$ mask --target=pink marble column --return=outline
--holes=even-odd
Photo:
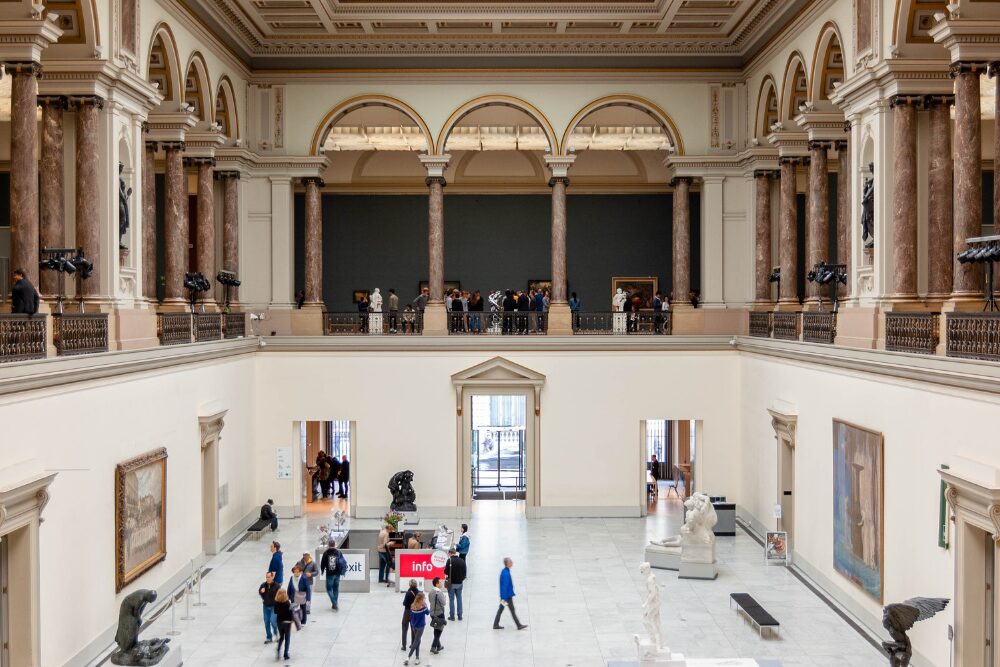
[[[801,159],[786,157],[780,159],[779,261],[781,268],[781,289],[779,302],[788,305],[799,305],[798,292],[798,275],[799,269],[797,257],[798,232],[796,218],[796,167]]]
[[[551,267],[552,285],[551,304],[562,304],[567,302],[567,262],[566,249],[567,227],[566,200],[566,189],[569,184],[569,179],[564,177],[554,177],[548,182],[552,189],[551,238]]]
[[[806,238],[807,242],[806,255],[807,268],[811,270],[819,263],[831,263],[829,253],[828,152],[832,142],[824,141],[811,141],[809,144],[810,156],[808,178],[808,200]],[[828,289],[813,282],[807,282],[807,294],[810,301],[817,302]]]
[[[165,142],[161,144],[165,155],[165,209],[164,232],[165,254],[165,300],[177,304],[185,303],[187,299],[183,285],[184,275],[188,270],[189,252],[189,228],[187,178],[183,161],[184,142]]]
[[[837,220],[836,224],[837,252],[836,262],[840,264],[845,264],[849,273],[851,265],[852,252],[850,228],[852,203],[851,188],[851,154],[848,140],[838,140],[835,146],[838,155],[837,202]],[[848,294],[849,286],[837,283],[838,298],[845,298]]]
[[[215,226],[214,181],[213,173],[215,161],[213,158],[198,158],[192,161],[197,167],[197,200],[196,255],[197,271],[203,274],[209,282],[214,284],[216,272],[215,270],[216,240]],[[215,304],[214,290],[199,293],[198,301],[203,303],[213,305]]]
[[[892,247],[894,282],[893,297],[911,299],[917,296],[917,122],[916,112],[923,99],[913,96],[895,96],[890,102],[893,112],[893,144],[894,148],[893,169],[893,243]]]
[[[35,63],[5,63],[6,71],[11,78],[10,203],[11,269],[21,268],[33,284],[39,285],[39,217],[38,194],[38,163],[35,158],[38,145],[37,118],[37,78],[41,73],[41,66]]]
[[[40,193],[39,205],[40,209],[40,231],[41,247],[65,247],[64,164],[64,111],[66,107],[66,98],[59,96],[39,97],[39,102],[42,108],[42,136],[40,158],[40,177],[39,181]],[[58,293],[58,274],[53,271],[42,271],[40,278],[40,290],[43,295],[51,297]]]
[[[325,184],[321,178],[302,178],[305,189],[304,259],[305,297],[306,303],[319,304],[323,302],[322,290],[322,207],[320,190]]]
[[[954,100],[953,96],[933,96],[927,98],[926,105],[929,110],[928,218],[928,293],[933,298],[945,299],[951,294],[953,285],[953,204],[954,200],[951,144],[952,122],[950,116],[950,108]]]
[[[429,303],[436,304],[443,304],[444,294],[444,221],[443,190],[446,184],[444,177],[429,177],[425,180],[429,188],[428,242],[429,264],[428,278],[429,282]]]
[[[100,187],[98,172],[99,162],[98,136],[100,111],[105,103],[102,98],[91,96],[72,98],[72,105],[76,112],[76,190],[75,195],[76,217],[76,246],[82,248],[85,255],[95,267],[88,279],[80,281],[82,294],[86,298],[98,297],[101,293],[100,265],[102,248],[100,244],[101,234],[100,203],[99,195]]]
[[[239,276],[239,230],[238,207],[238,189],[240,174],[237,170],[227,172],[216,172],[223,185],[223,249],[222,268]],[[238,287],[229,287],[229,295],[232,302],[238,302]]]
[[[765,170],[755,171],[756,198],[755,241],[755,300],[759,303],[771,303],[769,277],[772,269],[771,258],[771,230],[772,226],[771,213],[771,180],[773,172]]]
[[[951,73],[955,80],[954,187],[953,265],[953,297],[975,297],[981,295],[983,287],[981,265],[973,262],[963,264],[957,261],[957,253],[967,249],[966,238],[981,236],[982,206],[980,75],[984,69],[983,65],[976,63],[958,63],[951,66]]]
[[[672,286],[674,307],[684,307],[690,304],[690,220],[689,199],[690,187],[693,179],[689,177],[676,177],[671,182],[673,189],[673,218],[672,222],[673,232],[673,249]]]
[[[143,295],[147,300],[156,302],[157,296],[157,255],[156,232],[156,198],[155,175],[155,156],[157,148],[157,142],[145,141],[142,177],[143,199],[142,236],[142,260],[143,264],[142,281],[142,289]]]

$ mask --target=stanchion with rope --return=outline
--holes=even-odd
[[[184,596],[185,594],[185,615],[181,617],[181,620],[193,620],[194,618],[191,612],[190,606],[191,606],[190,600],[192,587],[190,580],[185,584]]]
[[[182,633],[176,629],[176,603],[180,600],[178,596],[171,595],[170,601],[171,619],[171,629],[166,634],[169,636],[176,636]],[[184,595],[184,591],[183,588],[178,595],[182,598]]]

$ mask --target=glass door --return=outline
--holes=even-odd
[[[525,499],[525,492],[526,396],[483,396],[473,395],[472,400],[472,415],[471,454],[473,499]]]

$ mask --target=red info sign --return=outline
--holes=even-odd
[[[446,562],[446,553],[445,558],[441,558],[442,552],[432,553],[398,553],[399,563],[397,576],[399,580],[411,578],[431,580],[436,577],[445,578],[444,566]]]

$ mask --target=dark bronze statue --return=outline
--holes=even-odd
[[[134,667],[147,667],[158,664],[167,652],[169,639],[138,640],[142,621],[141,616],[147,604],[156,600],[157,596],[155,590],[141,589],[128,595],[121,603],[118,628],[115,638],[118,647],[111,655],[111,664]]]
[[[862,238],[865,248],[873,248],[875,243],[874,232],[874,188],[873,163],[870,163],[868,169],[872,176],[865,176],[862,198],[862,215],[861,219],[862,233]]]
[[[882,646],[888,654],[890,667],[908,667],[912,654],[912,645],[906,634],[916,622],[928,619],[944,609],[949,604],[949,599],[941,598],[928,598],[918,597],[909,599],[901,603],[896,603],[885,606],[883,612],[883,625],[890,635],[893,641],[883,641]]]
[[[394,474],[390,480],[388,486],[393,498],[389,509],[402,512],[416,512],[415,499],[416,495],[412,485],[413,474],[412,471],[406,470]]]
[[[120,162],[119,165],[119,221],[120,249],[126,249],[125,238],[130,226],[129,199],[132,193],[132,188],[127,188],[124,180],[122,176],[124,164]]]

